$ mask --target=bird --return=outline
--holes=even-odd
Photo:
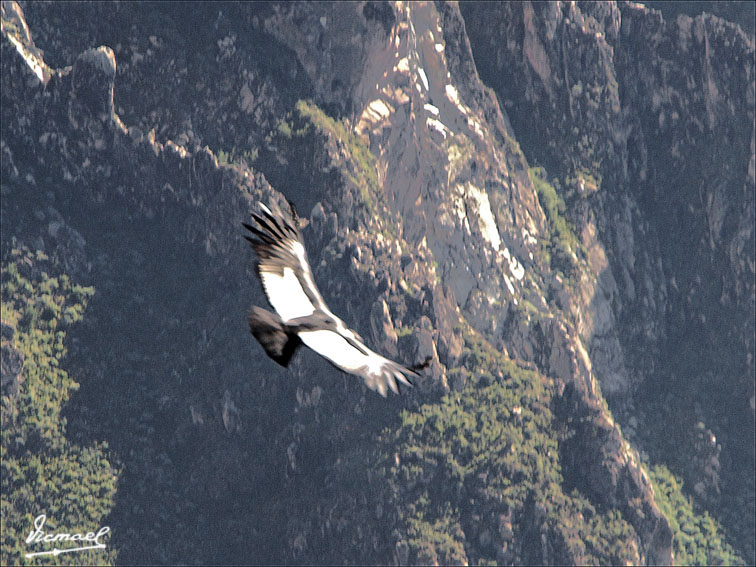
[[[262,284],[264,292],[275,313],[253,305],[248,318],[250,331],[270,358],[286,368],[299,345],[304,344],[340,370],[363,378],[367,387],[386,397],[388,388],[398,395],[400,384],[411,387],[410,377],[420,376],[416,371],[426,366],[426,363],[409,368],[382,356],[367,347],[358,333],[348,328],[342,320],[331,312],[322,297],[314,281],[300,229],[300,221],[293,203],[288,201],[289,211],[284,213],[273,200],[270,207],[258,202],[260,213],[252,212],[252,224],[241,223],[252,234],[244,236],[252,245],[257,256],[256,272]]]

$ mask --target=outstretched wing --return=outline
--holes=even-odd
[[[290,214],[284,214],[274,203],[272,211],[260,202],[262,214],[252,213],[254,225],[243,223],[244,227],[251,231],[255,237],[245,236],[252,244],[259,259],[257,270],[269,302],[284,322],[296,318],[312,314],[316,310],[328,310],[314,282],[298,225],[298,218],[294,206],[290,203]]]
[[[372,351],[358,340],[354,336],[348,329],[342,330],[321,330],[302,331],[298,334],[303,343],[342,370],[362,377],[369,388],[378,392],[385,397],[389,387],[393,392],[398,393],[398,382],[411,387],[407,376],[417,376],[417,373]]]
[[[374,352],[365,346],[355,332],[345,327],[342,321],[330,312],[315,285],[298,225],[297,213],[290,202],[290,212],[286,215],[273,203],[272,210],[260,203],[262,214],[252,213],[254,224],[242,223],[254,235],[244,237],[252,243],[259,259],[257,270],[267,298],[289,332],[295,332],[303,343],[343,371],[363,377],[367,386],[385,396],[389,388],[398,394],[398,383],[412,385],[407,376],[418,376],[415,372]]]

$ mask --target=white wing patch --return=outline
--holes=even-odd
[[[370,356],[366,356],[350,344],[347,340],[337,333],[327,330],[318,330],[314,331],[300,332],[299,335],[303,342],[310,348],[329,360],[334,364],[345,371],[354,373],[367,369],[372,361]],[[367,349],[364,350],[371,352]]]
[[[331,312],[328,309],[313,279],[310,267],[307,258],[306,251],[302,243],[298,241],[290,241],[291,250],[298,260],[301,268],[301,274],[310,290],[315,297],[316,302],[320,304],[313,307],[318,308],[335,318]]]
[[[398,394],[397,381],[406,384],[410,384],[401,371],[399,366],[361,344],[367,355],[363,354],[338,333],[326,330],[298,332],[303,343],[341,369],[346,372],[362,376],[366,384],[370,389],[378,391],[382,396],[386,396],[388,388]]]
[[[300,264],[303,266],[308,266],[308,262],[306,258],[306,253],[304,247],[301,242],[295,241],[290,241],[292,250],[295,255],[299,260]]]
[[[283,268],[283,275],[279,274],[274,271],[266,271],[261,266],[260,275],[266,295],[270,303],[282,320],[287,321],[299,317],[310,315],[314,312],[314,308],[304,291],[294,271],[287,267]]]

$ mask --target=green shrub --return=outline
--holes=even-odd
[[[568,222],[565,217],[566,207],[565,203],[552,184],[547,181],[545,170],[541,167],[534,167],[529,169],[529,176],[536,190],[539,200],[548,220],[550,229],[550,239],[546,245],[550,254],[552,268],[563,273],[568,277],[573,276],[577,269],[577,253],[580,249],[580,244]]]
[[[683,494],[683,482],[676,477],[663,465],[654,467],[648,472],[654,487],[656,500],[662,513],[667,517],[673,532],[675,560],[679,565],[722,565],[745,564],[743,560],[725,540],[720,526],[707,512],[697,513],[691,500]]]
[[[466,344],[461,360],[464,367],[452,370],[466,373],[470,378],[462,391],[449,393],[434,403],[426,403],[416,410],[402,412],[399,426],[383,432],[380,442],[384,455],[378,466],[388,488],[390,505],[396,511],[399,539],[408,546],[408,561],[420,563],[496,563],[504,552],[514,564],[542,561],[540,544],[534,552],[525,543],[534,521],[547,537],[557,556],[550,559],[555,562],[576,561],[582,564],[623,564],[639,562],[636,533],[617,510],[597,510],[580,492],[565,493],[559,458],[559,446],[552,421],[550,381],[539,373],[518,367],[470,329],[462,329]],[[511,539],[500,535],[500,516],[511,518]]]
[[[34,517],[46,514],[45,532],[85,533],[99,530],[113,506],[117,473],[107,459],[107,445],[98,443],[91,446],[79,446],[66,440],[66,422],[60,411],[78,385],[61,366],[66,352],[64,327],[79,320],[94,289],[73,285],[67,276],[50,277],[55,268],[42,253],[15,249],[2,270],[2,322],[15,330],[8,346],[23,356],[23,367],[17,394],[4,393],[2,400],[2,565],[26,562],[25,553],[54,549],[50,544],[27,544],[25,540],[32,530]],[[56,556],[56,562],[67,564],[91,563],[95,564],[114,563],[116,551],[109,548]],[[74,547],[67,543],[57,543],[58,548]],[[107,544],[109,535],[100,541]]]

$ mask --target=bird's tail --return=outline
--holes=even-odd
[[[248,319],[251,332],[265,350],[268,356],[284,367],[288,366],[290,360],[301,341],[296,333],[290,332],[279,316],[259,307],[253,307]]]

